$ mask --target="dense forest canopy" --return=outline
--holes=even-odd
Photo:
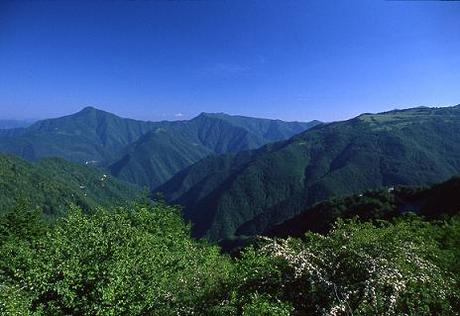
[[[302,239],[262,239],[234,258],[220,253],[219,249],[203,241],[193,240],[190,236],[190,226],[185,225],[176,208],[158,202],[154,205],[139,205],[128,207],[99,208],[93,215],[86,215],[77,207],[72,207],[65,216],[50,224],[43,221],[39,213],[22,209],[0,216],[0,315],[274,315],[455,315],[460,307],[460,276],[459,255],[460,221],[458,217],[431,223],[414,216],[405,216],[391,223],[382,221],[378,224],[338,221],[327,235],[309,233]]]
[[[35,163],[30,163],[14,156],[0,154],[0,213],[11,212],[19,206],[40,210],[49,217],[56,217],[66,212],[71,204],[75,204],[87,211],[98,206],[110,205],[142,199],[146,199],[144,194],[140,188],[116,179],[103,170],[66,161],[59,158],[47,158]]]
[[[143,200],[139,191],[116,181],[101,177],[102,170],[73,164],[59,159],[47,159],[33,165],[18,158],[3,156],[1,162],[4,210],[0,216],[0,315],[236,315],[256,316],[263,315],[455,315],[460,309],[460,220],[459,177],[428,188],[414,187],[386,188],[320,203],[292,220],[275,227],[266,233],[272,237],[251,237],[244,248],[234,248],[231,255],[205,240],[192,239],[192,227],[183,220],[180,207],[168,205],[160,199],[155,201]],[[82,181],[93,187],[91,195],[78,194]]]

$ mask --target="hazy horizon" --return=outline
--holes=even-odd
[[[52,119],[75,114],[79,112],[88,107],[95,108],[95,109],[114,114],[122,118],[138,120],[145,121],[173,121],[188,120],[192,119],[196,117],[202,113],[217,114],[224,114],[232,116],[241,116],[257,118],[266,119],[277,120],[283,120],[281,119],[276,117],[267,117],[253,116],[243,115],[238,113],[218,112],[199,112],[189,117],[177,116],[172,118],[156,119],[158,120],[138,117],[125,116],[105,109],[100,107],[88,105],[82,107],[76,111],[68,113],[61,115],[39,118],[26,118],[22,119],[14,118],[0,117],[0,120],[22,122],[30,123],[31,124],[37,121],[48,119]],[[368,113],[374,114],[379,113],[396,110],[401,110],[413,108],[414,107],[402,107],[400,108],[390,108],[377,112],[363,112],[346,118],[335,120],[320,120],[313,118],[310,120],[284,120],[283,121],[297,122],[301,122],[320,121],[323,123],[329,123],[339,121],[343,121],[351,119],[361,114]],[[448,107],[460,105],[460,104],[456,104],[441,106],[424,106],[426,105],[414,106],[415,107]]]

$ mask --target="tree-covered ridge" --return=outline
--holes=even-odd
[[[284,237],[302,237],[307,231],[326,233],[330,230],[338,218],[344,218],[349,219],[356,218],[362,221],[390,220],[409,212],[415,213],[431,220],[444,218],[460,212],[460,177],[454,177],[447,181],[428,187],[411,187],[401,186],[367,191],[360,194],[323,201],[282,223],[269,228],[264,234],[271,236]],[[238,233],[245,235],[245,231],[252,229],[249,224],[241,227]]]
[[[207,155],[213,154],[212,150],[179,134],[172,134],[165,129],[159,128],[154,131],[142,136],[136,141],[125,148],[121,159],[110,165],[108,169],[115,176],[126,181],[149,187],[154,188],[163,183],[180,170],[194,163]]]
[[[179,171],[209,155],[215,154],[234,153],[259,147],[270,142],[288,138],[320,123],[316,121],[307,123],[291,122],[217,114],[203,113],[190,121],[172,122],[167,126],[162,126],[154,129],[123,149],[118,160],[109,167],[112,173],[121,179],[144,186],[148,186],[153,189],[164,183]]]
[[[288,140],[271,144],[245,154],[204,159],[181,172],[155,191],[164,193],[167,199],[185,205],[184,214],[196,224],[196,236],[206,236],[213,240],[232,238],[243,225],[252,227],[246,234],[252,235],[259,234],[271,226],[292,217],[316,203],[334,196],[344,196],[386,186],[403,185],[427,185],[443,181],[460,172],[460,106],[446,108],[418,108],[374,114],[365,114],[347,121],[319,125]],[[195,219],[209,219],[204,225]]]
[[[286,139],[320,123],[315,121],[309,123],[291,122],[216,114],[203,113],[192,120],[171,122],[167,121],[153,122],[122,118],[110,113],[93,108],[88,107],[77,113],[59,118],[39,121],[26,128],[4,130],[0,130],[0,152],[18,155],[27,160],[36,160],[46,157],[59,157],[70,161],[93,164],[110,169],[119,178],[141,186],[149,186],[153,188],[162,183],[183,168],[210,154],[233,152],[256,148],[269,142]]]
[[[120,208],[100,209],[88,216],[75,206],[53,224],[45,223],[39,213],[20,210],[0,216],[0,315],[11,315],[228,315],[233,316],[286,315],[456,315],[460,308],[460,268],[458,260],[460,240],[460,219],[455,217],[442,222],[429,223],[413,216],[404,217],[393,223],[383,222],[377,224],[339,221],[328,235],[309,233],[302,239],[262,239],[256,246],[247,248],[236,259],[220,254],[219,249],[204,242],[191,239],[189,226],[185,225],[177,209],[161,203],[150,205],[138,205]]]
[[[36,163],[30,163],[14,156],[0,155],[0,213],[5,213],[20,207],[25,207],[39,210],[50,216],[58,216],[67,210],[70,204],[74,204],[88,210],[100,205],[109,205],[141,198],[141,193],[139,188],[120,181],[107,174],[102,170],[91,167],[69,162],[58,158],[50,158],[41,160]]]

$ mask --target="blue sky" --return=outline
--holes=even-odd
[[[386,1],[374,0],[352,1],[237,0],[233,1],[193,1],[0,1],[0,118],[44,118],[68,114],[90,105],[124,116],[150,120],[191,118],[201,112],[216,112],[303,121],[315,119],[327,121],[345,119],[361,113],[424,105],[440,106],[460,104],[460,2],[436,1]]]

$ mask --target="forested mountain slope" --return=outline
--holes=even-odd
[[[390,220],[407,212],[415,213],[431,220],[451,216],[460,213],[460,177],[454,177],[445,182],[428,187],[393,187],[370,191],[342,198],[337,198],[319,203],[288,220],[272,227],[264,233],[269,236],[286,237],[302,237],[309,231],[327,233],[338,218],[358,218],[363,221],[380,220]],[[245,230],[250,228],[243,225],[238,232],[244,234]]]
[[[178,171],[209,154],[233,152],[255,148],[272,141],[285,139],[319,123],[315,121],[309,123],[285,122],[274,120],[251,118],[221,114],[211,114],[203,113],[194,119],[188,121],[160,122],[149,122],[123,118],[91,107],[87,107],[78,113],[60,118],[39,121],[27,128],[0,131],[0,152],[16,154],[28,160],[35,160],[45,157],[60,157],[74,162],[95,164],[102,167],[108,167],[116,175],[123,179],[139,185],[154,187],[168,179]]]
[[[211,154],[234,153],[253,148],[257,148],[269,142],[286,138],[319,124],[319,122],[301,123],[296,122],[288,123],[276,120],[259,119],[221,114],[203,113],[191,120],[175,123],[167,128],[162,127],[148,133],[132,144],[125,148],[123,157],[109,167],[111,172],[119,178],[141,185],[145,185],[154,188],[163,183],[180,170]]]
[[[377,114],[363,114],[351,120],[320,125],[284,141],[268,145],[256,150],[241,154],[207,158],[182,171],[154,192],[163,192],[167,199],[185,205],[184,215],[195,224],[195,236],[206,236],[213,240],[235,237],[241,227],[246,227],[245,234],[254,235],[262,232],[272,225],[290,218],[316,203],[334,196],[348,195],[374,188],[396,185],[426,185],[445,180],[460,172],[460,106],[445,108],[416,108],[405,110],[398,110]]]
[[[19,158],[7,155],[0,155],[0,213],[5,213],[14,210],[18,207],[43,210],[46,215],[53,216],[61,215],[72,203],[86,210],[100,206],[123,203],[141,198],[141,193],[138,188],[120,181],[98,169],[69,162],[59,158],[46,158],[34,164],[25,161]]]

